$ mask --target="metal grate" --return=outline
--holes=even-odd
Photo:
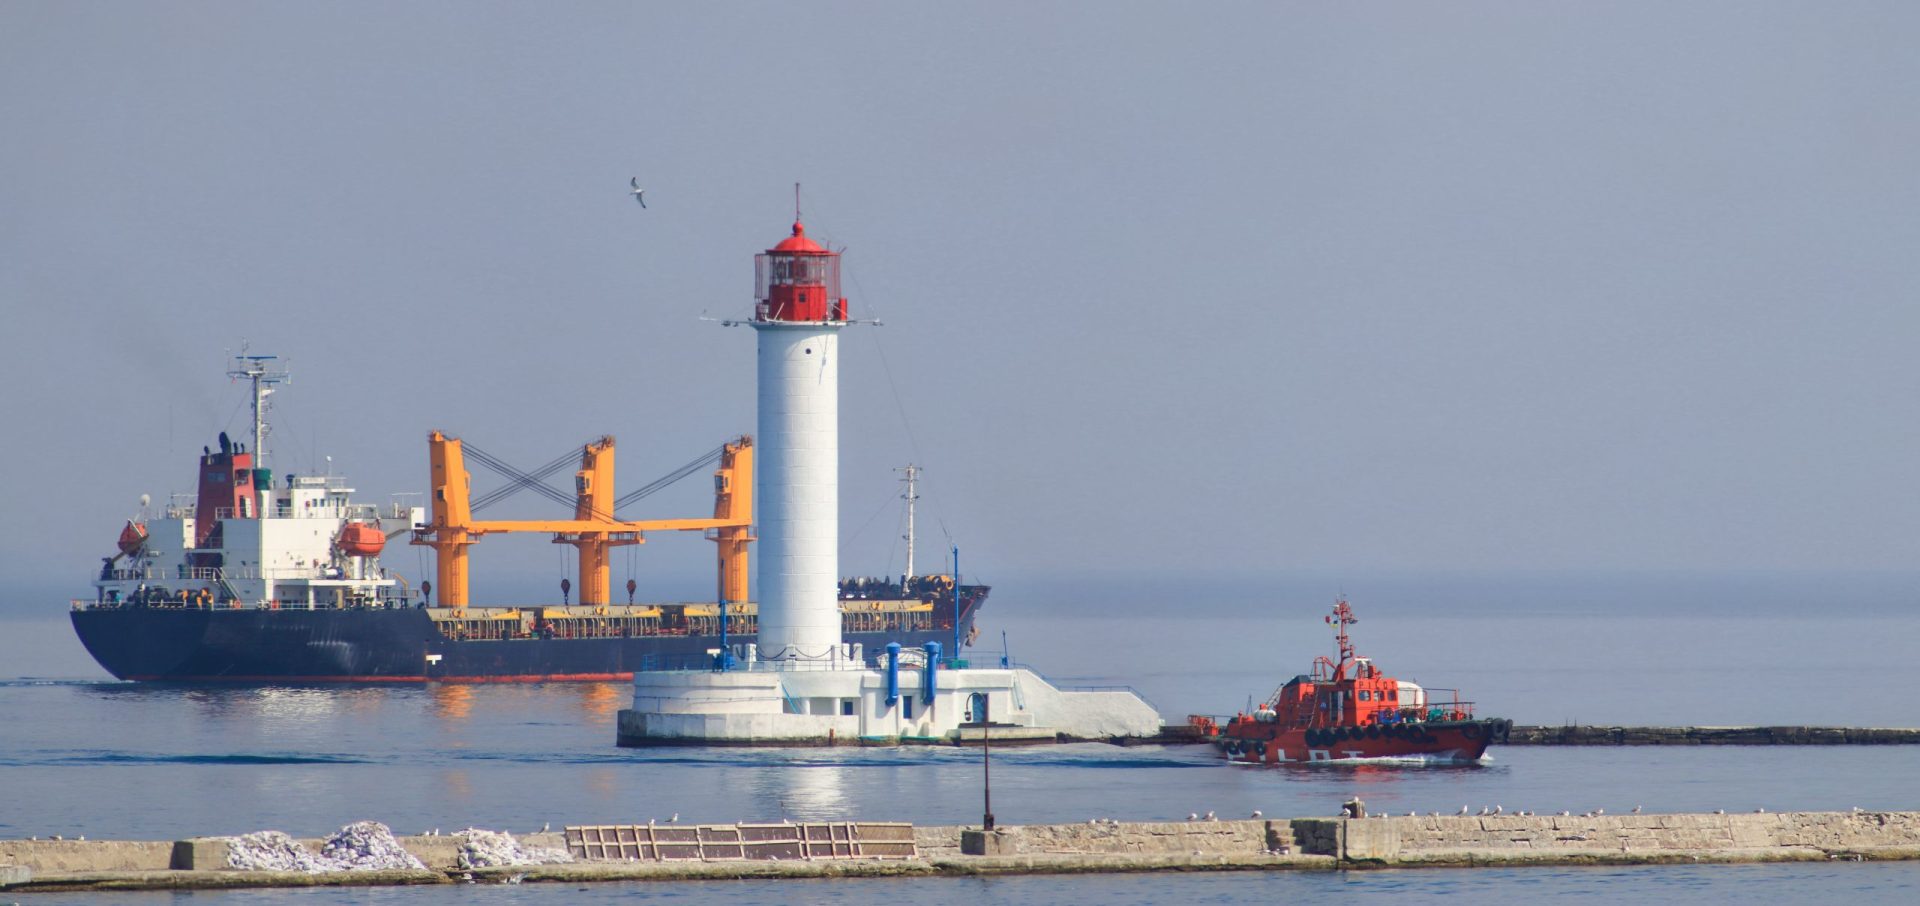
[[[577,859],[588,861],[707,861],[730,860],[789,861],[848,859],[906,859],[918,856],[911,823],[875,822],[816,822],[793,824],[712,825],[684,826],[632,825],[567,826],[564,831],[567,849]]]

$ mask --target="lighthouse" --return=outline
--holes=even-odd
[[[756,498],[758,638],[739,670],[723,649],[708,649],[712,668],[635,670],[632,707],[618,712],[616,742],[622,746],[710,744],[825,745],[936,738],[957,742],[991,730],[993,740],[1051,741],[1146,736],[1160,731],[1159,713],[1132,692],[1060,690],[1023,667],[970,668],[958,659],[942,661],[939,643],[927,642],[916,653],[895,642],[869,660],[862,646],[843,641],[838,562],[838,334],[851,323],[840,289],[840,256],[809,237],[797,214],[789,236],[756,257],[756,297],[752,318],[722,322],[753,327],[757,341]],[[860,613],[908,618],[924,609],[916,591],[912,599],[859,601]]]
[[[756,257],[756,307],[750,322],[757,335],[757,437],[759,464],[756,471],[759,535],[757,596],[759,600],[758,660],[786,667],[821,665],[838,660],[842,638],[838,599],[838,333],[847,323],[846,300],[840,296],[840,256],[809,238],[797,218],[790,236]]]

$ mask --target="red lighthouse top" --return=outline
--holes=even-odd
[[[756,258],[756,322],[844,322],[847,318],[846,300],[840,296],[840,256],[808,238],[803,224],[796,219],[790,236]]]

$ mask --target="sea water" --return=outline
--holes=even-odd
[[[0,680],[0,835],[156,839],[274,829],[315,837],[368,817],[407,833],[475,827],[522,832],[570,823],[705,822],[866,819],[941,824],[978,822],[983,803],[981,751],[943,748],[617,749],[612,721],[629,696],[624,684],[218,687],[103,682],[83,665],[67,677]],[[1920,747],[1495,748],[1486,765],[1226,767],[1208,748],[1083,745],[994,750],[992,807],[1001,823],[1175,820],[1211,810],[1222,817],[1328,815],[1356,794],[1374,811],[1448,814],[1498,805],[1509,811],[1768,811],[1920,808]],[[1404,615],[1355,628],[1361,650],[1397,676],[1459,688],[1486,713],[1529,723],[1797,723],[1917,726],[1914,618],[1504,616],[1442,619]],[[1708,898],[1784,902],[1871,896],[1883,902],[1915,901],[1920,865],[1902,864],[1568,868],[767,883],[522,886],[512,897],[586,903],[638,896],[747,902],[874,902],[924,896],[998,901],[1246,901],[1288,896],[1369,900],[1428,898],[1462,890],[1495,903],[1578,895],[1649,902]],[[1327,638],[1297,639],[1236,618],[1008,619],[1026,637],[1055,643],[1012,646],[1011,659],[1036,663],[1064,685],[1131,683],[1175,720],[1190,711],[1230,713],[1293,674]],[[166,894],[175,899],[289,903],[481,901],[502,891],[396,890]],[[112,902],[160,902],[155,895],[125,894]],[[9,634],[57,638],[58,626]],[[34,894],[33,902],[76,902]]]

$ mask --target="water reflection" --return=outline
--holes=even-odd
[[[473,686],[462,684],[433,683],[428,686],[434,715],[443,721],[451,723],[459,723],[467,721],[472,715],[474,691]]]
[[[807,765],[791,764],[758,771],[754,785],[756,797],[769,806],[764,811],[790,820],[807,821],[846,820],[853,817],[846,795],[846,788],[855,768],[844,765]]]
[[[627,705],[630,686],[616,683],[577,684],[580,711],[587,717],[605,723],[610,723],[621,709]]]

